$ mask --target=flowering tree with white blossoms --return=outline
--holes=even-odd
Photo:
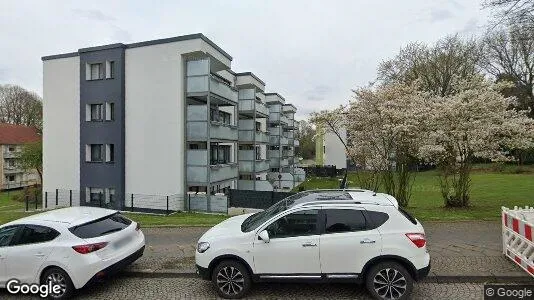
[[[429,103],[429,110],[425,143],[421,149],[422,155],[427,160],[437,165],[440,171],[440,186],[442,195],[445,201],[445,206],[452,207],[465,207],[469,205],[470,183],[470,171],[473,158],[485,158],[497,161],[513,159],[505,149],[521,149],[532,147],[534,136],[534,120],[528,118],[525,111],[509,110],[515,98],[506,98],[499,92],[504,86],[492,83],[480,77],[472,77],[459,83],[454,94],[443,97],[437,96],[433,97]]]
[[[402,206],[407,206],[411,196],[411,190],[415,176],[414,168],[418,159],[425,134],[427,110],[428,106],[425,94],[419,91],[416,85],[408,85],[400,83],[393,83],[375,88],[364,88],[354,91],[354,100],[350,102],[347,115],[347,128],[350,135],[349,150],[358,160],[364,152],[365,164],[371,168],[380,171],[382,184],[386,192],[394,196]]]

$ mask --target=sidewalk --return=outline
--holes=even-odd
[[[534,280],[517,266],[502,256],[501,225],[499,221],[469,221],[467,222],[427,222],[423,224],[426,231],[432,266],[430,274],[425,281],[442,283],[449,282],[530,282]],[[147,228],[143,229],[147,239],[147,247],[144,256],[126,270],[127,275],[134,276],[159,277],[191,277],[196,276],[194,258],[195,249],[197,240],[208,228],[190,227],[182,228]]]

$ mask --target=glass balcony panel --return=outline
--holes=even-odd
[[[222,165],[214,167],[212,165],[210,172],[211,183],[212,182],[216,182],[234,178],[239,176],[238,175],[238,168],[237,164],[232,164],[228,165]]]
[[[207,76],[192,77],[188,77],[187,80],[187,91],[188,93],[192,93],[207,92],[208,90],[208,82],[209,76],[205,75]]]
[[[190,165],[206,165],[208,161],[208,154],[207,150],[187,150],[187,164]]]
[[[210,77],[210,92],[211,92],[229,100],[236,103],[237,105],[238,99],[238,95],[237,91],[232,88],[228,85],[212,77]]]
[[[202,75],[208,75],[210,72],[210,63],[208,59],[204,59],[202,60],[196,60],[188,61],[187,64],[187,75],[189,76]]]
[[[250,99],[254,100],[255,98],[255,89],[240,89],[238,93],[238,96],[240,100],[243,99]]]
[[[203,140],[207,140],[207,122],[187,122],[187,139],[190,140],[196,141]]]

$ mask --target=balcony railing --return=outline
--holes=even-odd
[[[18,167],[4,166],[4,174],[10,174],[21,173],[25,171],[22,168]]]
[[[288,159],[286,158],[282,158],[280,161],[280,165],[281,167],[288,166],[289,164]]]
[[[251,99],[240,99],[239,102],[238,108],[240,112],[253,111],[260,114],[267,116],[269,115],[269,110],[263,103],[259,103],[255,100]]]
[[[210,92],[228,100],[234,104],[232,105],[237,105],[238,101],[238,94],[236,90],[219,79],[210,74],[211,75],[203,75],[199,76],[187,77],[187,92],[192,94],[197,93],[205,93]]]
[[[281,154],[279,150],[269,150],[269,158],[279,158]]]
[[[238,133],[237,126],[230,125],[216,122],[210,122],[210,133],[209,135],[211,139],[224,140],[230,140],[234,141],[238,140]],[[188,121],[187,124],[187,139],[190,141],[203,141],[207,140],[208,136],[208,122],[196,121]]]
[[[21,151],[4,151],[3,153],[3,157],[6,158],[16,158],[20,155]]]
[[[283,150],[282,153],[283,151],[283,156],[286,157],[293,157],[294,155],[294,150]]]
[[[217,182],[232,179],[238,177],[238,168],[236,163],[230,163],[232,164],[211,165],[209,166],[210,170],[209,182]],[[198,166],[187,166],[187,178],[188,182],[195,183],[208,183],[208,170],[207,166]]]
[[[267,133],[259,131],[251,130],[240,130],[239,133],[239,141],[246,142],[254,142],[254,136],[255,138],[256,143],[268,143],[269,141],[269,136]]]
[[[294,140],[294,145],[295,147],[299,147],[300,143],[299,144],[299,140]]]
[[[242,172],[246,173],[259,172],[263,172],[269,170],[270,166],[269,161],[265,160],[258,160],[248,161],[240,160],[239,163],[239,171]]]
[[[269,162],[270,168],[279,168],[280,166],[280,158],[276,157],[270,157]]]

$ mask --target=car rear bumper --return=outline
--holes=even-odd
[[[428,275],[430,271],[431,266],[430,261],[428,265],[428,266],[417,270],[416,275],[416,280],[420,280],[428,276]]]
[[[209,269],[207,268],[202,267],[197,264],[196,266],[197,272],[197,273],[202,279],[206,280],[210,280],[210,278]]]
[[[139,250],[119,261],[109,266],[93,275],[90,280],[86,283],[84,287],[103,280],[119,272],[142,256],[144,252],[145,246],[143,245]]]

